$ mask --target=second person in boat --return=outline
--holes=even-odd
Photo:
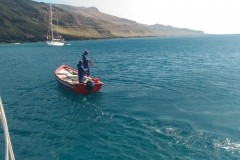
[[[84,68],[83,64],[83,60],[82,62],[80,59],[79,64],[77,64],[78,70],[78,75],[79,83],[83,83],[85,79],[85,76],[88,70]]]

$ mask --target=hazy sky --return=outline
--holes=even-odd
[[[174,27],[185,28],[196,30],[201,30],[206,33],[219,34],[240,34],[240,0],[33,0],[35,1],[49,3],[68,4],[66,5],[89,7],[96,7],[101,12],[105,13],[122,18],[133,20],[139,23],[152,25],[156,23],[166,25],[170,25]]]

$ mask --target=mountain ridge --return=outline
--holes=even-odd
[[[62,36],[67,40],[80,40],[95,39],[118,38],[141,37],[173,36],[184,35],[201,35],[205,32],[187,29],[177,28],[170,26],[165,26],[160,24],[150,25],[140,24],[134,21],[114,16],[100,12],[97,8],[93,7],[85,8],[87,7],[78,7],[62,4],[52,4],[53,12],[53,22],[55,29],[58,18],[58,29]],[[49,9],[49,4],[41,2],[37,2],[30,0],[0,0],[0,43],[29,42],[45,41],[47,37],[47,32],[50,12]]]

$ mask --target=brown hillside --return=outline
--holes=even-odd
[[[158,25],[145,25],[137,23],[137,22],[121,18],[100,12],[97,8],[92,7],[88,8],[53,4],[53,22],[55,29],[58,18],[59,30],[63,37],[67,40],[96,39],[126,37],[138,37],[157,36],[180,35],[192,35],[205,34],[201,31],[197,31],[186,29],[175,28],[170,26]],[[0,0],[0,43],[23,42],[34,41],[45,41],[48,28],[50,10],[49,4],[41,3],[30,0],[8,0],[6,1]]]

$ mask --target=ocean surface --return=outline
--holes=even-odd
[[[52,159],[61,160],[125,160],[196,159],[240,159],[240,35],[205,35],[207,36],[142,38],[78,41],[71,41],[69,46],[57,47],[47,47],[45,43],[8,44],[0,45],[0,94],[6,114],[10,136],[15,158],[21,160],[48,160]],[[97,77],[105,83],[100,92],[88,95],[78,95],[63,88],[57,84],[54,74],[55,69],[64,64],[75,68],[85,50],[89,50],[89,57],[96,63],[91,68],[91,77]],[[4,159],[5,153],[4,133],[1,126],[0,133],[0,159]]]

